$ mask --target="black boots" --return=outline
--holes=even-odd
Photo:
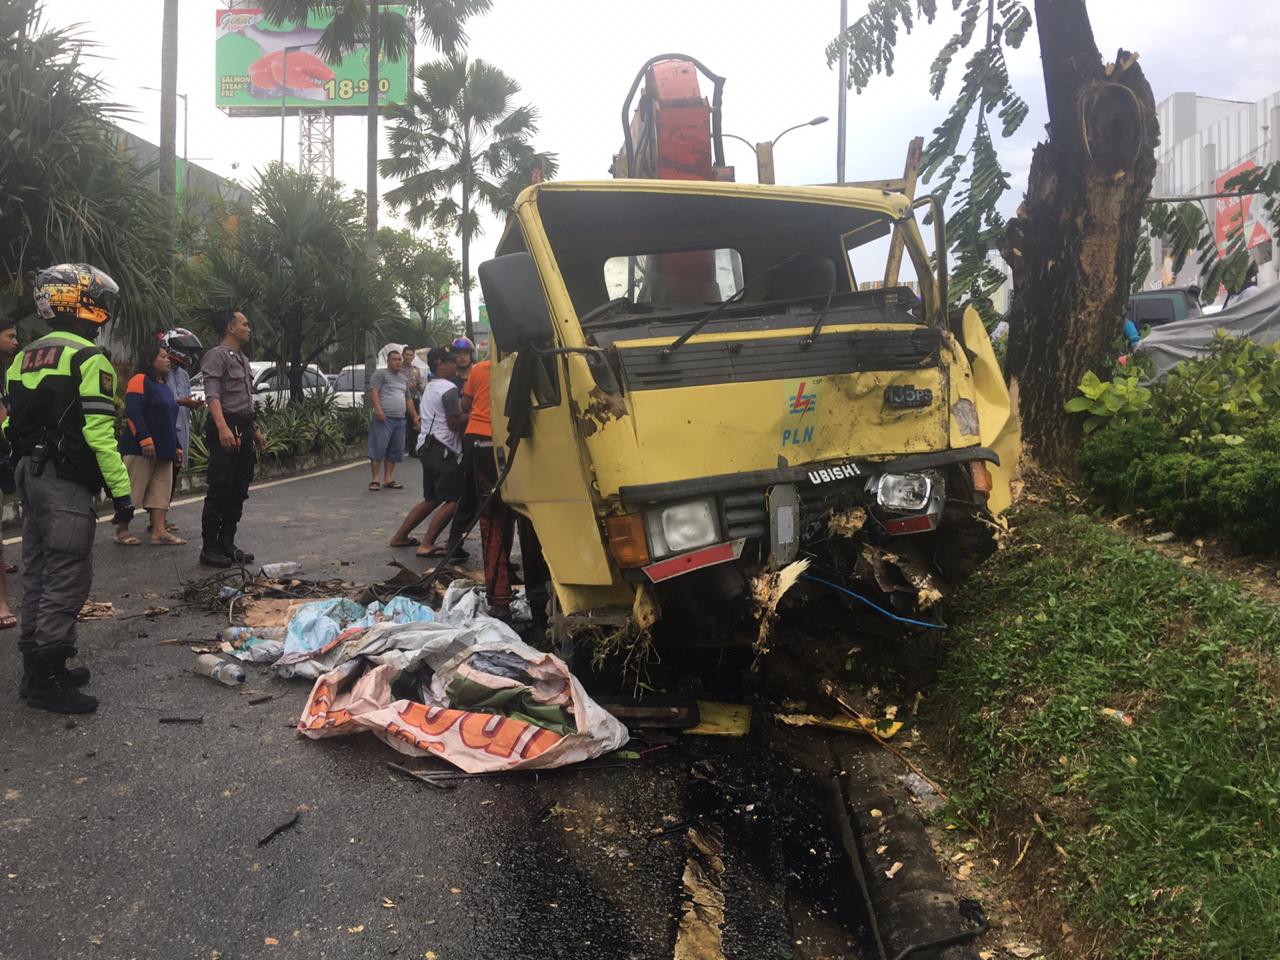
[[[238,524],[223,522],[220,541],[222,546],[222,553],[236,563],[243,565],[253,563],[254,555],[240,549],[234,542]]]
[[[202,565],[220,568],[228,568],[236,564],[246,565],[253,562],[254,555],[238,548],[234,542],[237,525],[223,522],[215,528],[210,524],[206,524],[202,530],[203,544],[199,559]]]
[[[24,653],[24,677],[19,691],[28,706],[65,714],[83,714],[96,710],[99,701],[94,697],[83,693],[76,688],[89,680],[89,670],[83,667],[67,669],[65,663],[67,656],[63,654]]]
[[[23,674],[20,682],[18,694],[20,699],[26,699],[31,679],[39,667],[40,663],[40,655],[35,653],[23,652]],[[91,680],[91,674],[88,668],[83,666],[69,668],[65,667],[65,658],[59,658],[60,669],[74,686],[83,686]]]

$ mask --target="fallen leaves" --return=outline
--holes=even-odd
[[[358,924],[360,925],[346,927],[349,934],[357,934],[362,933],[365,929],[365,924]]]
[[[384,897],[382,900],[382,907],[385,909],[395,909],[397,905],[394,900]]]
[[[111,602],[102,602],[89,600],[84,603],[76,619],[81,622],[114,618],[118,612]]]
[[[896,860],[889,869],[885,871],[885,876],[889,879],[893,879],[900,870],[904,867],[904,863]]]

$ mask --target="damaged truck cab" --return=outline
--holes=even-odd
[[[909,617],[927,616],[939,598],[992,551],[1018,448],[1017,424],[987,335],[974,310],[947,317],[944,257],[934,273],[909,198],[887,190],[677,181],[625,180],[538,184],[523,191],[496,257],[478,268],[491,326],[494,441],[505,476],[501,494],[536,529],[563,615],[627,613],[642,630],[666,616],[703,637],[728,639],[759,613],[753,582],[806,558],[815,574]],[[896,281],[904,254],[920,279],[918,293]],[[867,261],[872,242],[886,238],[890,255]]]

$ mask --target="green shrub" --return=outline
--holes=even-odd
[[[1134,420],[1116,422],[1085,437],[1079,452],[1079,461],[1086,482],[1113,506],[1127,510],[1134,507],[1139,464],[1148,458],[1180,450],[1178,441],[1163,423],[1150,416]]]

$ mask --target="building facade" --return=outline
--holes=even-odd
[[[1229,179],[1247,170],[1280,161],[1280,90],[1256,102],[1224,100],[1186,92],[1175,93],[1156,105],[1161,134],[1153,196],[1170,199],[1223,192]],[[1259,264],[1260,285],[1265,286],[1280,280],[1280,266],[1260,198],[1199,200],[1221,246],[1236,223],[1243,220],[1247,246],[1254,261]],[[1152,240],[1152,260],[1154,265],[1145,285],[1147,289],[1196,283],[1199,271],[1193,254],[1177,277],[1172,275],[1170,253],[1159,240]]]

